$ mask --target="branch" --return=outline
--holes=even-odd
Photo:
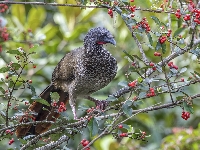
[[[24,2],[8,1],[0,1],[0,4],[17,4],[32,5],[37,5],[52,6],[56,6],[71,7],[89,8],[110,8],[113,6],[101,5],[87,5],[71,4],[67,4],[53,3],[37,2]],[[134,10],[139,10],[144,11],[156,13],[169,13],[174,14],[174,12],[172,11],[163,11],[160,9],[155,10],[151,9],[147,9],[137,8]],[[128,7],[126,6],[119,6],[117,7],[126,9]]]
[[[49,150],[53,149],[57,147],[63,143],[69,140],[70,138],[68,136],[64,135],[62,136],[58,139],[58,140],[54,142],[52,141],[51,143],[47,144],[46,145],[35,149],[36,150]]]

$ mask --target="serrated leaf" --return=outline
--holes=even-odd
[[[192,115],[194,112],[194,111],[192,107],[192,106],[186,104],[188,103],[184,102],[183,101],[183,106],[185,111],[190,112]]]
[[[161,45],[162,49],[162,53],[165,54],[166,52],[166,44],[164,43],[162,44]]]
[[[107,99],[105,100],[110,101],[112,102],[117,100],[117,98],[112,95],[109,95]]]
[[[198,75],[200,78],[200,73],[199,73],[195,71],[193,72]]]
[[[32,99],[37,102],[38,102],[47,106],[50,106],[50,104],[45,100],[37,96],[34,96],[30,99]]]
[[[174,32],[173,37],[174,37],[180,34],[185,28],[179,28]]]
[[[10,70],[8,67],[4,67],[0,68],[0,73],[4,73]]]
[[[157,44],[156,45],[156,49],[155,47],[156,51],[157,51],[162,48],[160,41],[158,40]]]
[[[153,41],[151,36],[150,33],[146,33],[147,36],[150,44],[152,46],[153,45]]]
[[[124,50],[123,51],[126,55],[127,56],[134,62],[134,58]]]
[[[51,99],[54,100],[58,101],[60,97],[60,95],[56,92],[51,92],[50,95]]]
[[[153,16],[150,17],[154,20],[154,21],[156,24],[160,26],[160,21],[157,17]]]
[[[185,67],[183,68],[181,68],[180,73],[185,73],[183,72],[187,71],[187,68]]]
[[[17,50],[10,50],[5,53],[13,54],[20,55],[22,54]]]
[[[136,101],[132,104],[136,107],[140,105],[145,103],[141,100],[137,100],[139,101]]]
[[[138,98],[139,96],[139,99],[145,98],[146,96],[146,92],[140,92]]]
[[[85,111],[89,109],[89,106],[83,105],[79,105],[78,108],[78,110],[83,111]]]
[[[16,63],[12,63],[12,68],[13,66],[15,70],[17,70],[22,66],[20,64]]]
[[[126,81],[122,81],[117,84],[123,87],[127,87],[128,86],[128,82]]]
[[[29,85],[32,93],[32,96],[35,96],[36,94],[35,88],[31,85]]]

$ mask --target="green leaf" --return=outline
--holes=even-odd
[[[133,111],[133,109],[131,107],[133,103],[131,100],[127,100],[123,105],[122,107],[123,111],[127,116],[131,116]]]
[[[150,17],[154,20],[154,21],[156,24],[160,26],[160,21],[157,17],[153,16]]]
[[[200,49],[198,48],[192,50],[189,52],[197,56],[197,58],[200,58]]]
[[[112,95],[109,95],[107,99],[105,100],[110,101],[112,102],[117,100],[117,98]]]
[[[165,54],[166,50],[166,44],[164,43],[162,44],[161,45],[162,49],[162,53]]]
[[[14,82],[12,81],[13,80],[9,81],[9,88],[12,88],[14,86]]]
[[[173,37],[174,37],[180,34],[185,28],[178,28],[174,33]]]
[[[5,91],[2,87],[1,88],[0,86],[0,90],[4,95]]]
[[[126,55],[127,56],[134,62],[134,58],[124,50],[123,51]]]
[[[146,92],[140,92],[138,97],[141,99],[146,97]]]
[[[6,53],[18,55],[23,55],[17,50],[10,50],[6,52]]]
[[[160,41],[158,40],[157,44],[156,45],[156,49],[155,47],[156,51],[157,51],[162,48]]]
[[[36,94],[35,88],[31,85],[29,85],[32,93],[32,96],[35,96]]]
[[[185,67],[183,68],[181,68],[180,73],[185,73],[183,72],[187,71],[187,68]]]
[[[84,111],[84,112],[90,108],[89,106],[83,105],[79,105],[78,108],[78,110],[83,111]]]
[[[147,36],[150,44],[152,46],[153,45],[153,41],[151,36],[150,33],[146,33]]]
[[[188,106],[186,102],[183,102],[183,106],[185,111],[190,112],[192,115],[194,112],[193,107],[189,105]]]
[[[4,73],[10,70],[8,67],[4,67],[0,68],[0,73]]]
[[[200,73],[199,73],[195,71],[193,72],[198,75],[199,77],[200,75]]]
[[[60,97],[60,95],[56,92],[51,92],[50,95],[51,99],[54,100],[58,101]]]
[[[177,102],[178,100],[182,100],[185,96],[177,96],[176,98]]]
[[[141,61],[142,61],[142,59],[136,55],[132,55],[132,56]]]
[[[144,80],[143,79],[141,76],[137,78],[138,83],[140,83]]]
[[[32,99],[37,102],[38,102],[47,106],[50,106],[50,104],[45,100],[37,96],[34,96],[30,99]]]
[[[127,87],[128,86],[128,82],[126,81],[122,81],[117,84],[123,87]]]
[[[20,64],[16,63],[12,63],[12,68],[13,66],[15,70],[17,70],[22,66]]]
[[[95,118],[93,118],[88,124],[88,128],[90,132],[90,134],[92,137],[98,134],[98,124]]]

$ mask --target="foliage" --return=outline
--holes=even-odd
[[[18,4],[8,1],[0,2],[1,19],[0,66],[0,101],[0,135],[1,145],[11,149],[15,147],[24,149],[43,148],[53,149],[57,147],[65,149],[127,149],[158,149],[161,143],[161,149],[173,149],[174,145],[182,149],[188,149],[187,142],[195,149],[199,146],[198,134],[199,129],[191,129],[189,136],[187,130],[168,135],[174,131],[173,127],[192,126],[196,128],[198,124],[198,109],[199,103],[195,99],[200,97],[198,86],[200,79],[198,58],[200,42],[199,37],[199,15],[200,5],[198,1],[177,2],[173,1],[152,1],[154,2],[136,0],[102,1],[72,1],[58,0],[54,3],[34,2]],[[114,33],[117,43],[117,47],[106,46],[118,60],[118,74],[113,82],[103,89],[93,94],[96,98],[107,100],[110,104],[104,111],[85,100],[77,102],[79,106],[79,116],[83,116],[80,121],[73,121],[70,106],[60,111],[61,117],[52,123],[51,129],[38,136],[30,135],[18,140],[14,133],[17,126],[24,126],[31,124],[50,123],[46,121],[39,122],[32,116],[34,112],[27,112],[28,107],[34,100],[48,106],[57,106],[58,95],[51,92],[52,103],[50,104],[38,96],[50,82],[53,69],[65,53],[82,45],[84,34],[91,28],[98,25],[104,26]],[[26,114],[29,122],[20,125],[20,116]],[[180,136],[182,137],[180,144],[175,145]]]

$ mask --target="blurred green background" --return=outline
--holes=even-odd
[[[37,67],[35,69],[30,66],[24,73],[24,77],[33,81],[32,85],[34,86],[38,95],[50,83],[52,71],[61,58],[68,52],[78,47],[82,46],[84,36],[91,27],[104,26],[113,33],[117,42],[116,47],[107,44],[106,47],[118,61],[118,72],[116,78],[105,88],[93,94],[94,97],[100,99],[106,99],[108,95],[116,91],[121,88],[117,83],[121,81],[127,81],[125,74],[128,68],[132,64],[125,58],[124,49],[130,54],[140,55],[137,47],[128,29],[119,15],[115,13],[112,19],[107,13],[107,9],[96,9],[90,8],[84,9],[68,7],[43,6],[29,5],[10,5],[8,11],[0,16],[5,17],[7,21],[7,27],[12,39],[6,42],[0,42],[3,46],[3,50],[0,54],[0,67],[4,66],[11,61],[16,61],[12,55],[6,54],[6,50],[12,50],[21,47],[28,52],[30,46],[35,46],[34,51],[38,53],[31,57]],[[175,130],[174,127],[193,128],[197,129],[200,118],[200,110],[198,110],[200,103],[196,98],[193,105],[195,113],[191,115],[191,118],[186,121],[181,118],[182,109],[178,107],[171,109],[164,109],[137,115],[127,123],[132,125],[137,132],[144,131],[151,136],[144,141],[125,138],[121,140],[116,140],[111,136],[106,136],[95,142],[91,149],[104,150],[144,150],[170,149],[169,145],[181,149],[199,149],[199,138],[200,129],[188,133],[184,130]],[[196,62],[195,57],[188,53],[176,58],[173,62],[180,67],[187,67],[188,71],[184,74],[184,78],[190,77],[190,71],[195,70],[199,71],[199,66]],[[141,11],[135,11],[135,19],[140,21],[142,17],[146,17],[152,30],[156,31],[158,27],[149,16],[157,16],[162,22],[167,23],[168,19],[166,13],[153,13]],[[147,99],[137,108],[144,108],[160,102],[165,103],[170,101],[169,95],[167,94],[161,96]],[[144,8],[158,8],[164,1],[135,0],[134,6]],[[68,147],[73,150],[83,138],[91,140],[86,128],[82,135],[75,136],[75,139],[70,141]],[[143,44],[147,57],[154,62],[159,62],[159,58],[153,56],[154,50]],[[20,99],[30,98],[31,94],[30,90],[19,90],[13,94]],[[15,142],[9,147],[7,139],[0,141],[0,147],[9,148],[19,147],[20,143],[15,136]],[[200,91],[197,84],[185,89],[188,94],[194,94]],[[177,30],[177,21],[172,14],[172,31]],[[74,0],[58,0],[55,2],[62,3],[75,4]],[[91,106],[95,105],[86,100],[80,100],[77,105],[85,104]],[[141,43],[148,43],[146,36],[139,38]],[[181,34],[186,39],[188,32],[186,31]],[[0,78],[5,78],[6,74],[0,74]],[[139,76],[132,75],[132,81]],[[153,36],[154,47],[157,41]],[[177,93],[173,95],[174,98],[182,93]],[[166,56],[170,54],[170,50],[168,48]],[[17,112],[13,110],[10,114],[10,116]],[[180,147],[186,145],[192,146],[190,147]],[[0,98],[1,103],[6,101]],[[78,112],[80,117],[83,112]],[[19,104],[19,108],[25,108]],[[165,139],[167,135],[173,135]],[[26,41],[30,41],[28,45]],[[162,141],[164,145],[161,146]],[[196,144],[190,144],[194,142]]]

